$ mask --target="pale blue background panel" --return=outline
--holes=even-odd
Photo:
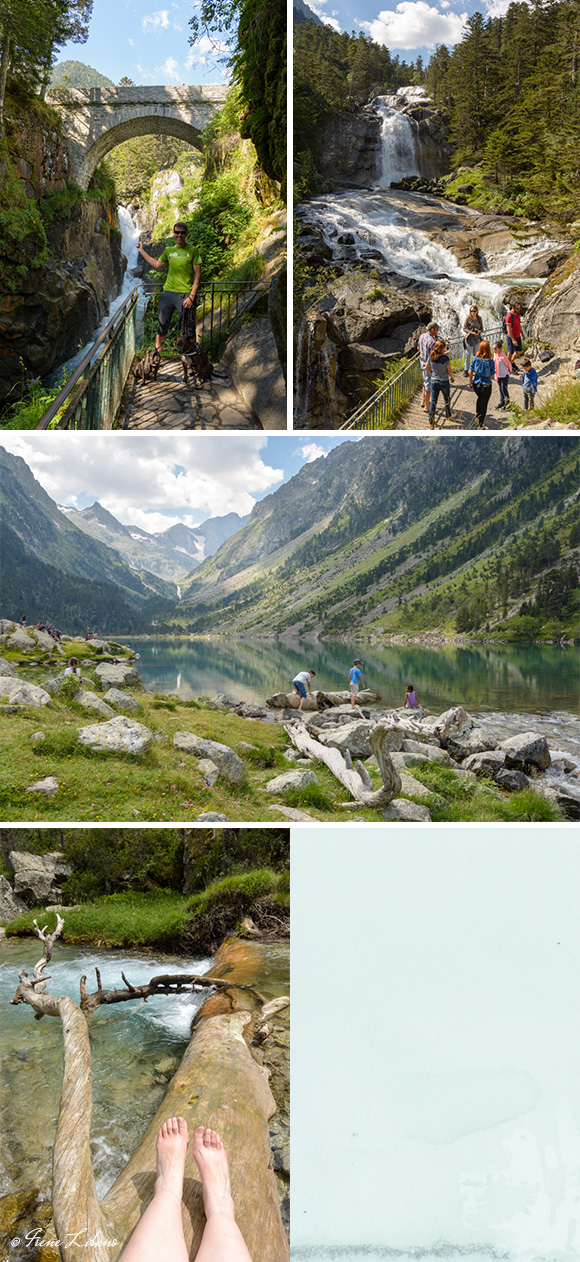
[[[292,1249],[295,1262],[378,1262],[383,1259],[556,1262],[580,1257],[580,1020],[579,835],[575,825],[491,825],[292,829],[292,1161],[293,1183]]]

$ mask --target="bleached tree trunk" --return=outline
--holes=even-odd
[[[390,756],[386,742],[386,736],[389,729],[385,724],[377,724],[370,734],[371,749],[377,760],[383,781],[383,786],[378,790],[372,790],[372,783],[366,769],[362,763],[357,764],[356,771],[352,766],[350,755],[345,758],[340,751],[315,740],[303,727],[289,726],[285,729],[295,747],[323,762],[349,791],[354,799],[367,806],[379,808],[388,805],[401,790],[401,780]]]

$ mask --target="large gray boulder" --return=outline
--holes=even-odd
[[[119,689],[137,686],[141,683],[139,672],[134,666],[118,663],[102,662],[97,665],[95,672],[103,687],[114,687]]]
[[[176,748],[192,754],[198,758],[211,760],[219,770],[220,778],[232,784],[244,784],[247,778],[247,770],[242,760],[230,747],[215,741],[203,739],[190,732],[177,732],[174,736],[173,743]]]
[[[9,882],[5,877],[0,875],[0,921],[7,922],[17,918],[23,913],[27,911],[27,907],[23,900],[22,900],[15,895]]]
[[[556,805],[566,819],[580,820],[580,785],[575,784],[568,780],[564,781],[551,777],[534,782],[534,791],[545,797]]]
[[[14,893],[22,898],[30,907],[47,901],[54,902],[60,898],[60,881],[72,873],[72,866],[65,862],[60,851],[39,855],[26,852],[11,851],[9,855],[9,865],[14,874]]]
[[[145,752],[151,747],[154,737],[150,730],[145,726],[121,714],[106,722],[96,724],[79,729],[77,733],[77,738],[80,744],[91,748],[96,751],[105,751],[136,754]]]
[[[471,755],[466,759],[462,765],[462,770],[472,771],[479,776],[493,776],[498,769],[505,766],[505,755],[504,751],[498,750],[489,750]]]
[[[509,768],[513,768],[523,771],[533,769],[544,770],[550,765],[551,759],[546,738],[534,732],[527,732],[520,735],[510,737],[500,742],[497,748],[505,752],[505,765]]]
[[[441,748],[437,745],[424,744],[418,741],[405,739],[403,742],[402,751],[413,756],[417,756],[442,765],[449,766],[451,762],[449,754],[446,750]]]
[[[337,749],[344,755],[347,750],[354,757],[366,758],[371,755],[370,737],[374,726],[372,722],[363,720],[337,726],[333,725],[330,731],[322,730],[318,736],[320,742],[328,747]]]
[[[306,787],[311,784],[317,784],[318,780],[314,771],[306,771],[304,772],[293,771],[279,775],[266,783],[266,791],[271,794],[283,794],[295,789],[301,789]]]
[[[511,792],[516,791],[520,791],[529,786],[530,782],[523,772],[515,769],[509,769],[505,767],[500,767],[494,772],[493,777],[496,783],[502,788]]]
[[[432,822],[432,817],[428,808],[424,806],[402,799],[397,798],[392,801],[385,810],[383,818],[387,821],[394,822]]]
[[[576,255],[564,263],[553,272],[531,305],[528,313],[534,338],[548,343],[557,348],[568,348],[577,336],[580,329],[580,261]]]
[[[8,676],[14,678],[18,678],[18,673],[13,664],[0,657],[0,676]]]
[[[17,626],[14,630],[8,637],[5,642],[7,647],[29,652],[36,647],[36,642],[24,627]]]
[[[240,717],[252,719],[268,719],[268,712],[264,707],[252,702],[246,701],[236,706],[236,712]]]
[[[0,676],[0,697],[6,697],[10,705],[29,706],[36,708],[41,708],[51,702],[50,694],[40,686],[23,682],[10,676]]]
[[[473,754],[496,748],[497,740],[480,728],[474,728],[463,736],[449,736],[447,740],[447,750],[454,759],[461,761]]]
[[[76,694],[74,700],[85,711],[93,712],[103,718],[108,718],[114,716],[115,711],[93,692],[85,690],[81,687]]]
[[[141,708],[136,698],[124,692],[120,689],[111,687],[104,695],[103,701],[116,710],[120,710],[129,713],[138,713]]]
[[[251,321],[229,340],[222,356],[222,361],[235,386],[247,405],[259,419],[264,430],[286,429],[286,388],[275,339],[269,319],[265,317]]]

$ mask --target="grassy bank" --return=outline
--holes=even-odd
[[[118,947],[162,948],[178,951],[198,950],[208,952],[214,950],[224,938],[235,931],[243,917],[249,917],[259,930],[275,920],[282,929],[288,924],[289,899],[287,874],[266,868],[231,875],[212,883],[202,892],[192,897],[172,890],[160,889],[144,893],[133,890],[99,897],[90,902],[71,907],[63,913],[65,924],[61,940],[66,943]],[[43,906],[31,909],[7,925],[7,937],[35,936],[34,918],[43,926],[48,914]]]

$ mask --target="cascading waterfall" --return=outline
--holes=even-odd
[[[382,119],[381,138],[381,169],[377,184],[380,188],[389,188],[391,182],[397,182],[406,177],[420,176],[420,144],[415,121],[396,107],[398,96],[379,96],[375,103],[375,109]]]

